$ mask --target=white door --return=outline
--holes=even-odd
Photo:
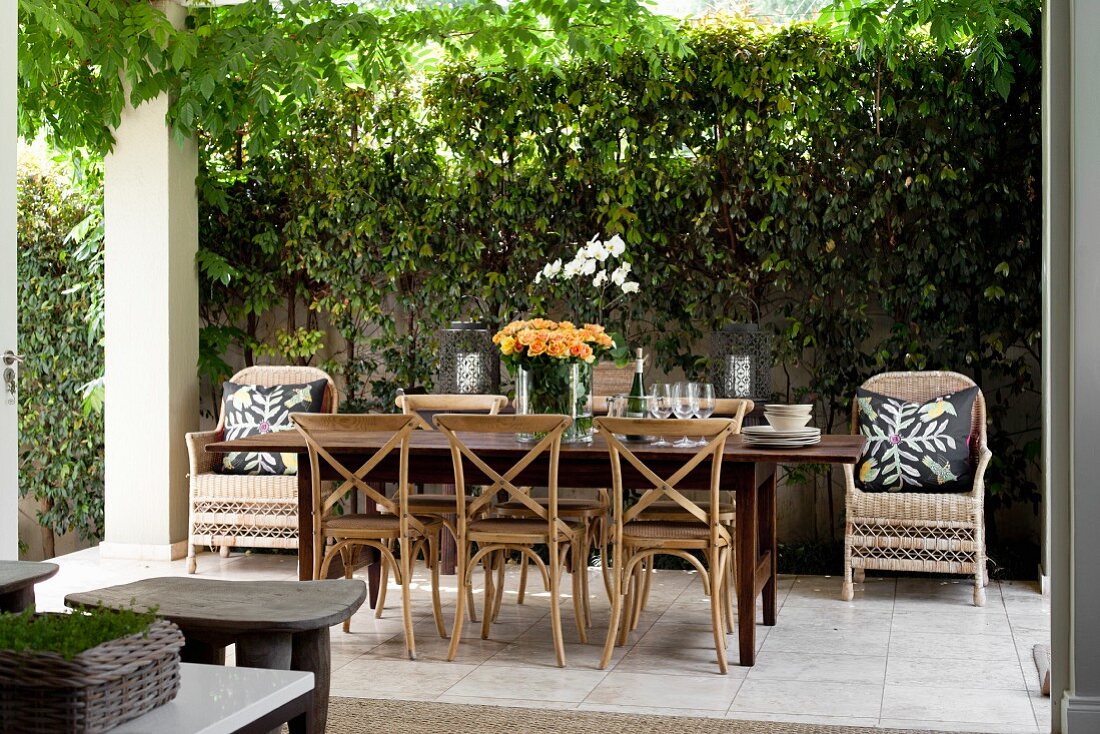
[[[18,491],[16,399],[13,391],[17,386],[17,365],[14,358],[17,333],[16,264],[16,161],[17,139],[16,114],[17,55],[17,2],[0,2],[0,560],[18,558]]]

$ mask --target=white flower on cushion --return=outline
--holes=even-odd
[[[626,279],[632,268],[631,263],[623,261],[611,275],[611,279],[614,284],[621,286],[625,283]]]
[[[609,240],[603,243],[604,246],[612,256],[617,257],[621,256],[625,251],[626,244],[619,235],[616,234]]]
[[[636,282],[630,281],[622,284],[621,290],[624,294],[637,293],[639,290],[639,284]]]
[[[600,288],[608,279],[608,274],[606,270],[600,270],[595,276],[592,281],[593,288],[594,287]]]

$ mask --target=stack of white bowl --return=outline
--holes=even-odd
[[[769,424],[777,431],[790,431],[805,428],[812,418],[813,404],[796,404],[792,405],[778,404],[766,404],[764,414]]]
[[[746,444],[760,447],[783,448],[793,448],[812,445],[820,442],[820,429],[808,426],[812,416],[813,404],[786,405],[782,404],[766,404],[764,413],[769,425],[751,426],[743,427],[742,431]]]

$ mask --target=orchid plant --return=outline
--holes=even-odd
[[[590,304],[595,307],[595,313],[588,314],[594,321],[602,323],[610,311],[621,303],[627,296],[639,292],[639,282],[630,279],[633,264],[626,257],[626,244],[618,234],[605,241],[594,237],[578,249],[573,259],[565,263],[560,258],[548,264],[534,277],[536,286],[545,282],[564,281],[576,282],[577,287],[578,303]],[[596,291],[594,296],[586,292],[585,281]]]

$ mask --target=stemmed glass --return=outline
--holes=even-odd
[[[695,383],[697,399],[697,404],[694,413],[695,418],[704,419],[709,418],[714,412],[716,406],[715,395],[713,385],[706,383]],[[692,444],[696,446],[702,446],[706,444],[706,440],[702,438]]]
[[[672,399],[672,410],[678,419],[690,419],[698,408],[698,400],[697,383],[683,382],[677,382],[673,388]],[[685,436],[671,444],[676,447],[690,447],[696,444],[689,438]]]
[[[669,418],[672,413],[673,407],[671,386],[667,384],[655,384],[652,389],[652,395],[648,396],[648,408],[650,413],[654,418],[663,420]],[[663,436],[659,436],[657,440],[652,444],[655,446],[670,446]]]

